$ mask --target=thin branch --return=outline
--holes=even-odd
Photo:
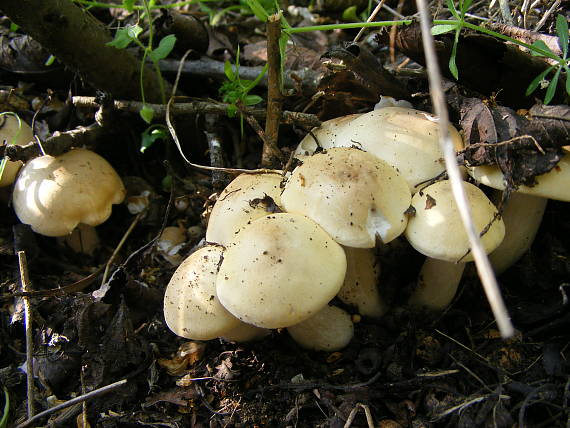
[[[267,112],[265,128],[266,139],[263,145],[261,164],[264,168],[270,165],[274,162],[277,149],[277,144],[281,119],[283,96],[281,90],[282,85],[281,66],[281,57],[279,44],[281,35],[281,13],[279,12],[268,17],[267,24],[268,87],[267,104]],[[277,157],[278,161],[282,156]]]
[[[24,422],[16,426],[15,428],[25,428],[30,426],[42,418],[47,416],[55,412],[96,397],[107,393],[123,385],[128,381],[124,379],[100,388],[72,399],[48,409],[28,419]]]
[[[504,339],[514,334],[514,329],[505,306],[492,268],[486,253],[482,246],[478,231],[473,223],[470,207],[464,189],[460,171],[457,164],[455,151],[448,130],[449,119],[441,82],[441,77],[430,26],[430,18],[427,5],[425,0],[416,0],[420,18],[423,42],[429,78],[430,91],[435,112],[439,118],[439,131],[440,145],[443,152],[447,171],[450,179],[453,194],[466,232],[468,236],[478,273],[499,329]]]
[[[27,388],[27,413],[28,419],[33,417],[35,412],[34,407],[34,384],[33,361],[33,341],[32,322],[33,322],[30,298],[29,296],[23,296],[24,306],[24,317],[25,327],[26,349],[26,366]],[[18,257],[20,276],[21,288],[24,293],[32,291],[32,287],[29,279],[27,261],[26,256],[24,251],[18,251],[17,255]]]

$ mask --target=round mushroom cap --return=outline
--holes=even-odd
[[[557,165],[550,171],[535,177],[537,184],[533,186],[522,185],[518,187],[517,192],[561,201],[570,202],[570,156],[568,154],[561,158]],[[495,165],[491,166],[480,166],[468,168],[468,172],[476,181],[480,183],[498,190],[505,190],[505,185],[504,176],[499,167]]]
[[[283,328],[300,322],[312,316],[328,303],[340,290],[346,271],[346,259],[344,251],[323,229],[310,219],[299,214],[279,213],[260,218],[245,226],[226,249],[216,284],[217,294],[223,306],[235,316],[246,323],[265,328]]]
[[[275,211],[276,205],[280,205],[280,198],[281,190],[280,186],[282,178],[280,174],[274,173],[266,173],[262,174],[242,174],[233,180],[220,194],[211,212],[206,233],[206,241],[224,245],[228,245],[243,226],[256,219]]]
[[[404,231],[407,223],[405,212],[410,206],[411,196],[408,184],[390,165],[370,154],[354,148],[332,148],[325,152],[316,154],[306,159],[303,164],[294,170],[286,185],[281,197],[282,204],[287,212],[295,212],[308,216],[319,224],[340,244],[351,247],[366,248],[374,247],[378,238],[385,243],[392,241]]]
[[[322,351],[334,351],[339,350],[347,346],[354,334],[354,329],[350,314],[337,307],[327,305],[316,314],[308,319],[287,329],[292,338],[300,345],[307,349]]]
[[[399,107],[385,107],[357,116],[342,124],[341,128],[334,133],[330,132],[318,140],[324,148],[333,147],[350,147],[355,146],[378,157],[392,166],[403,176],[408,183],[412,194],[418,190],[417,185],[437,176],[445,171],[445,164],[439,144],[439,125],[436,117],[426,112],[409,108]],[[462,138],[456,129],[450,125],[448,129],[452,141],[456,150],[461,150],[463,146]],[[317,146],[306,142],[308,135],[297,148],[296,153],[308,154],[314,152]]]
[[[254,326],[246,323],[241,322],[238,326],[231,330],[223,334],[222,339],[229,342],[234,342],[241,343],[254,341],[259,340],[266,336],[270,334],[270,330]]]
[[[181,263],[173,275],[166,289],[164,300],[164,314],[167,325],[176,335],[195,340],[208,340],[216,338],[236,328],[242,323],[225,309],[220,303],[216,295],[216,279],[223,252],[223,247],[211,245],[201,248],[193,253]]]
[[[459,212],[452,193],[450,182],[446,180],[432,184],[416,194],[412,199],[412,205],[415,210],[415,215],[410,217],[405,235],[412,246],[421,253],[429,257],[452,262],[460,261],[465,262],[474,260],[469,252],[470,246]],[[497,217],[497,209],[480,189],[469,183],[463,182],[464,187],[470,207],[474,224],[477,230],[481,232],[495,219],[489,229],[481,238],[482,244],[488,254],[500,245],[505,235],[505,226],[503,220]]]
[[[9,144],[15,144],[21,146],[28,144],[34,139],[32,130],[30,126],[22,120],[19,121],[14,115],[8,114],[0,116],[0,145]],[[0,182],[0,187],[10,186],[14,181],[18,172],[24,163],[20,161],[10,161],[8,160],[4,168]]]
[[[360,314],[374,318],[379,318],[383,316],[387,309],[385,304],[380,295],[378,287],[378,282],[380,274],[380,266],[376,258],[375,249],[366,249],[346,247],[344,248],[347,259],[347,271],[343,285],[337,296],[343,303],[355,306]]]
[[[359,114],[353,114],[339,117],[324,122],[318,127],[313,128],[300,142],[295,151],[295,157],[301,159],[305,156],[313,155],[318,147],[325,149],[342,146],[337,143],[339,135],[343,135],[350,126],[350,123],[355,119],[361,115]]]
[[[29,224],[35,232],[48,236],[66,236],[80,223],[96,226],[107,220],[111,213],[113,204],[117,204],[123,201],[126,192],[120,177],[106,160],[94,152],[84,149],[74,149],[58,157],[47,155],[33,159],[24,166],[16,182],[13,193],[13,204],[15,212],[22,223]]]

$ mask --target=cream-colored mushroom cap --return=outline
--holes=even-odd
[[[110,216],[113,204],[117,204],[123,201],[126,192],[120,177],[106,160],[94,152],[83,149],[74,149],[58,157],[47,155],[33,159],[24,166],[15,184],[13,195],[13,204],[15,212],[22,223],[29,224],[35,232],[49,236],[63,236],[68,234],[80,223],[96,226],[104,222]]]
[[[16,117],[10,114],[0,116],[0,144],[14,144],[22,146],[27,144],[33,141],[33,135],[31,127],[22,120],[18,121]],[[0,179],[0,187],[10,186],[14,181],[18,172],[24,163],[20,161],[11,161],[7,160],[4,170]]]
[[[310,156],[320,147],[324,149],[342,146],[336,142],[339,141],[339,137],[345,133],[353,120],[360,116],[360,114],[352,114],[325,121],[318,127],[313,128],[300,142],[295,151],[295,157],[302,159],[305,156]],[[349,143],[346,147],[350,147]]]
[[[216,283],[218,297],[223,306],[239,319],[247,323],[266,328],[282,328],[298,323],[312,316],[328,303],[340,290],[346,271],[346,259],[344,251],[323,229],[310,219],[299,214],[281,213],[267,216],[253,221],[242,229],[233,242],[227,246]]]
[[[376,258],[374,249],[364,249],[358,248],[346,247],[344,248],[347,259],[347,271],[343,285],[337,296],[343,303],[356,306],[361,315],[377,318],[381,317],[387,310],[386,305],[380,295],[378,288],[378,282],[380,274],[380,266]]]
[[[275,204],[279,205],[281,190],[280,186],[282,178],[280,174],[274,173],[265,173],[263,174],[243,174],[234,179],[221,193],[213,208],[209,218],[206,236],[206,241],[226,245],[232,241],[236,233],[250,221],[271,213],[266,210],[273,208],[267,205],[266,195],[270,197]]]
[[[241,343],[254,341],[259,340],[266,336],[270,334],[270,330],[254,326],[246,323],[241,322],[238,326],[231,330],[223,334],[224,335],[220,338],[226,341],[233,342]]]
[[[348,147],[355,146],[378,157],[392,166],[406,179],[413,194],[418,190],[417,185],[437,176],[445,170],[445,165],[439,143],[439,136],[438,121],[436,117],[426,112],[409,108],[397,107],[385,107],[361,115],[343,124],[342,129],[336,132],[323,135],[319,140],[324,147]],[[456,150],[461,150],[463,146],[463,141],[457,130],[450,124],[449,133]],[[295,153],[309,154],[310,142],[305,142],[309,134],[301,143]]]
[[[565,155],[553,169],[547,173],[535,177],[537,184],[533,186],[528,186],[522,185],[518,187],[517,192],[536,196],[563,201],[570,202],[570,155]],[[468,168],[469,174],[477,181],[487,186],[500,190],[505,190],[504,176],[497,166],[480,166]]]
[[[416,194],[412,199],[412,205],[415,210],[415,215],[410,217],[405,235],[412,246],[418,251],[426,256],[452,262],[460,260],[464,262],[473,260],[471,253],[466,256],[470,247],[466,232],[464,230],[460,215],[451,190],[450,182],[446,180],[432,184]],[[483,231],[495,216],[497,212],[496,208],[480,189],[469,183],[463,182],[464,189],[471,209],[474,225],[479,232]],[[489,229],[481,238],[484,249],[489,253],[495,249],[503,240],[505,233],[505,227],[502,219],[498,218],[494,221]]]
[[[164,314],[167,325],[176,335],[195,340],[208,340],[216,338],[236,328],[242,323],[232,315],[220,304],[216,294],[215,286],[218,269],[223,252],[223,247],[211,245],[200,248],[184,260],[176,270],[167,287],[164,299]]]
[[[370,154],[354,148],[332,148],[325,152],[316,154],[304,160],[303,164],[294,170],[285,187],[281,200],[286,211],[303,214],[313,219],[320,225],[339,243],[346,246],[362,248],[371,248],[375,246],[377,234],[383,243],[391,242],[404,231],[407,223],[405,212],[410,207],[411,195],[407,183],[390,165]]]
[[[343,348],[348,345],[354,334],[354,329],[350,314],[337,307],[327,305],[316,314],[308,319],[287,329],[292,338],[304,348],[309,349],[323,351],[335,351]]]

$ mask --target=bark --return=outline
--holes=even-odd
[[[0,0],[0,10],[27,33],[41,44],[67,66],[77,72],[90,84],[96,88],[110,93],[114,98],[131,99],[141,99],[139,78],[140,70],[140,61],[128,51],[114,48],[105,44],[113,39],[110,33],[100,22],[69,0]],[[150,102],[162,102],[158,77],[148,66],[144,73],[144,89],[146,100]]]

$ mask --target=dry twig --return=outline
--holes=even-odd
[[[34,416],[34,384],[33,361],[33,346],[32,323],[32,314],[30,298],[29,296],[23,296],[24,306],[24,315],[26,346],[26,367],[27,389],[27,413],[29,419]],[[22,291],[26,293],[31,291],[31,284],[29,280],[27,261],[26,256],[24,251],[18,251],[17,255],[18,257],[20,275],[20,279]]]

